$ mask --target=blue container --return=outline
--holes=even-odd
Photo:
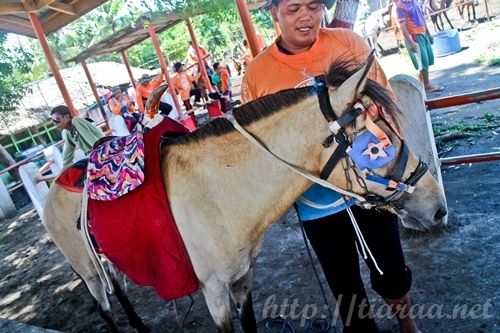
[[[450,29],[452,30],[447,30],[439,32],[433,36],[434,40],[433,49],[436,56],[440,57],[444,56],[458,52],[462,49],[460,41],[459,34],[457,29]]]

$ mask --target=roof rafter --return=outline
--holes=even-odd
[[[24,13],[27,11],[26,10],[22,3],[19,3],[12,2],[8,3],[0,3],[0,14],[9,14],[20,13]]]
[[[74,16],[76,13],[75,8],[71,5],[63,3],[58,1],[55,1],[47,5],[50,9],[66,14]]]

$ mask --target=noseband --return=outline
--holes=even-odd
[[[429,166],[419,158],[419,163],[415,169],[407,179],[403,182],[403,176],[407,167],[409,156],[409,150],[405,141],[401,139],[402,144],[398,160],[389,178],[379,177],[367,169],[360,175],[354,165],[352,167],[356,176],[367,192],[365,195],[366,202],[360,204],[379,207],[387,205],[400,199],[405,192],[412,193],[415,185],[427,171]],[[318,97],[320,108],[329,125],[332,134],[327,137],[323,142],[323,147],[328,148],[335,141],[337,145],[334,151],[323,168],[320,174],[320,179],[327,180],[341,159],[348,157],[348,152],[351,150],[352,144],[344,130],[345,126],[353,122],[359,116],[367,110],[361,103],[357,103],[339,118],[335,114],[331,105],[328,92],[328,88],[325,82],[319,78],[315,78],[314,89]],[[392,192],[388,195],[384,196],[368,193],[364,180],[366,180],[386,186],[386,190]],[[386,140],[391,145],[386,135],[383,132],[381,136],[377,135],[381,141]],[[369,130],[367,125],[365,131]]]

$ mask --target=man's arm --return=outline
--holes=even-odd
[[[404,21],[400,21],[401,30],[406,41],[410,49],[410,51],[415,52],[417,52],[418,45],[417,44],[413,39],[410,34]]]
[[[163,73],[160,73],[155,79],[150,82],[150,86],[153,87],[153,90],[160,86],[162,84],[163,80]]]
[[[138,109],[142,112],[144,112],[143,97],[142,99],[143,94],[141,85],[139,85],[136,90],[136,100]]]
[[[74,151],[75,147],[74,143],[68,140],[67,132],[65,129],[62,133],[63,140],[65,141],[63,148],[63,167],[65,167],[71,164],[73,160],[74,156]]]

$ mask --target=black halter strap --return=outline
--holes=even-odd
[[[331,105],[328,92],[328,88],[326,83],[321,77],[316,77],[314,80],[314,89],[318,97],[320,108],[324,116],[328,121],[332,121],[336,120],[336,116]]]

